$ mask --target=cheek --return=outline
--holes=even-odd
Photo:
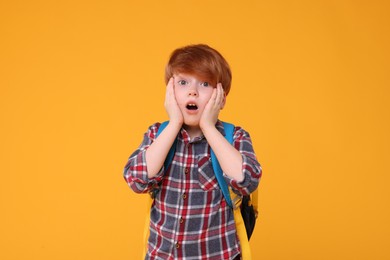
[[[208,92],[209,91],[205,92],[204,92],[202,96],[202,101],[201,101],[203,105],[202,108],[203,110],[205,106],[206,106],[210,99],[212,95],[212,91]]]
[[[175,97],[176,101],[179,105],[183,103],[184,102],[183,93],[180,91],[175,91]]]
[[[205,91],[205,98],[207,101],[210,100],[211,97],[213,93],[214,88],[207,88],[207,91]]]

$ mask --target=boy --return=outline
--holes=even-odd
[[[261,167],[255,156],[249,134],[240,127],[235,127],[233,146],[225,139],[223,125],[218,119],[219,112],[224,107],[231,83],[231,73],[229,65],[218,51],[206,45],[201,44],[186,46],[173,51],[166,67],[165,76],[166,85],[165,108],[169,117],[169,123],[156,139],[156,136],[160,123],[156,123],[149,127],[140,146],[130,157],[124,172],[125,180],[136,193],[144,193],[156,190],[150,216],[150,235],[148,241],[148,252],[144,259],[240,259],[240,244],[237,237],[233,211],[226,202],[215,177],[210,158],[210,148],[213,150],[224,173],[225,180],[238,195],[248,195],[257,188],[261,174]],[[176,140],[175,155],[168,169],[164,169],[164,162],[171,147]]]

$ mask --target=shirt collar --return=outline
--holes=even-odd
[[[192,140],[191,140],[189,135],[187,131],[182,127],[180,132],[180,136],[183,140],[184,141],[190,143],[196,142],[205,139],[204,135],[202,134],[201,136],[197,137]],[[222,121],[218,120],[217,119],[216,126],[217,130],[224,136],[226,135],[224,129]]]

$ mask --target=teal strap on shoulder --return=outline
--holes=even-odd
[[[165,161],[164,162],[164,169],[167,170],[174,157],[176,145],[176,140],[175,140],[172,146],[169,151]],[[157,138],[166,127],[168,125],[169,121],[162,122],[158,130],[156,137]]]
[[[233,145],[234,130],[235,126],[232,124],[226,122],[222,122],[224,127],[225,134],[225,138],[227,139],[229,143]]]
[[[210,149],[211,158],[212,162],[213,169],[220,187],[224,196],[226,201],[231,208],[233,208],[233,206],[228,188],[228,186],[223,175],[223,172],[221,168],[217,158],[214,152]],[[234,125],[230,124],[231,123],[222,122],[224,127],[225,135],[225,137],[231,145],[233,143]]]

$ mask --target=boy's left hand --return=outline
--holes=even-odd
[[[214,89],[210,99],[207,104],[202,114],[200,119],[199,126],[203,129],[207,127],[215,127],[216,122],[217,122],[220,111],[224,106],[226,98],[224,91],[222,87],[221,83],[218,83],[216,88]]]

